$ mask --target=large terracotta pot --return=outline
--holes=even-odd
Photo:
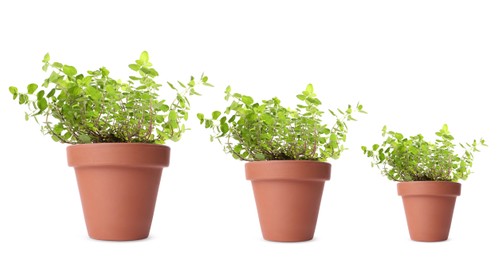
[[[407,222],[411,239],[415,241],[432,242],[448,240],[456,198],[461,192],[461,183],[438,181],[418,181],[416,182],[400,182],[397,186],[399,195],[402,196]]]
[[[123,241],[148,238],[154,212],[155,204],[163,168],[169,165],[170,148],[162,145],[131,143],[102,143],[98,144],[82,144],[67,146],[68,165],[75,168],[76,175],[87,228],[89,236],[93,239]]]
[[[264,239],[272,241],[289,242],[294,242],[310,240],[313,238],[318,216],[323,189],[325,181],[330,179],[331,166],[329,163],[310,161],[258,161],[256,162],[250,162],[245,165],[247,179],[252,181],[252,184],[258,212],[261,228]]]

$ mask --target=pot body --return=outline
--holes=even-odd
[[[415,241],[430,242],[443,241],[448,239],[456,198],[461,192],[461,183],[438,181],[418,181],[416,182],[401,182],[397,184],[398,195],[402,196],[407,222],[411,239]]]
[[[330,179],[331,166],[329,163],[310,161],[258,161],[245,164],[246,178],[251,181],[257,206],[259,219],[262,232],[264,239],[272,241],[287,242],[294,242],[311,240],[313,238],[319,212],[320,204],[325,181]]]
[[[69,165],[75,168],[79,191],[88,233],[91,238],[103,240],[125,241],[143,239],[148,237],[151,225],[163,167],[169,166],[170,148],[162,145],[134,143],[100,143],[98,144],[80,144],[67,147],[67,157]]]

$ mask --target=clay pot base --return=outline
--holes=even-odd
[[[121,167],[100,167],[99,172],[94,169],[78,169],[76,175],[89,236],[94,239],[101,240],[124,241],[144,239],[148,237],[152,221],[157,194],[161,177],[161,170],[153,172],[146,172],[139,168],[132,169],[128,169]]]
[[[398,183],[398,194],[402,196],[408,226],[411,239],[415,241],[424,242],[435,242],[448,240],[456,198],[460,194],[461,188],[461,184],[452,182],[441,182],[423,181],[421,182],[404,182]]]
[[[325,181],[330,179],[331,164],[327,163],[308,161],[259,161],[257,162],[251,162],[246,164],[246,178],[252,182],[263,238],[266,240],[278,242],[296,242],[307,241],[313,239],[315,229],[319,212],[320,204]]]

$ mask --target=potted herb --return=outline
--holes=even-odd
[[[188,119],[190,105],[188,96],[197,95],[196,88],[199,84],[210,86],[206,76],[202,75],[198,83],[192,76],[187,85],[178,81],[179,87],[167,82],[174,94],[169,103],[159,97],[158,93],[162,86],[153,80],[159,75],[150,62],[148,53],[144,51],[136,62],[128,66],[136,73],[124,81],[113,79],[106,67],[80,74],[75,67],[57,62],[50,62],[50,57],[47,53],[43,60],[43,70],[49,73],[49,77],[44,80],[40,86],[34,83],[27,86],[27,92],[21,92],[15,87],[8,88],[15,100],[29,109],[25,119],[33,118],[40,124],[42,133],[51,136],[54,141],[67,144],[67,163],[75,168],[88,233],[91,238],[102,240],[134,240],[148,237],[152,220],[162,169],[169,165],[170,147],[163,145],[167,140],[178,141],[186,129],[184,122]]]
[[[214,110],[209,118],[202,114],[197,115],[202,125],[215,131],[210,140],[216,139],[223,145],[226,152],[232,155],[235,159],[245,161],[246,178],[252,181],[253,189],[263,236],[266,240],[277,241],[305,241],[313,238],[319,210],[322,193],[325,181],[330,179],[331,164],[324,161],[330,158],[338,159],[345,148],[342,143],[346,141],[347,127],[346,123],[352,120],[355,112],[364,112],[360,103],[354,108],[350,105],[345,110],[329,111],[336,121],[331,127],[322,122],[323,112],[318,108],[321,104],[311,84],[300,94],[296,97],[301,101],[295,110],[283,106],[278,98],[256,102],[249,96],[231,92],[231,87],[227,87],[225,99],[230,105],[222,112]]]
[[[430,242],[447,240],[449,234],[456,197],[460,195],[462,185],[457,181],[466,179],[471,172],[474,157],[474,153],[479,151],[477,147],[486,145],[483,139],[469,143],[456,145],[446,123],[436,134],[437,138],[435,142],[426,141],[421,134],[407,137],[400,133],[391,131],[387,132],[386,126],[382,131],[382,135],[386,138],[382,144],[374,144],[370,150],[366,146],[361,147],[365,155],[373,159],[372,166],[376,165],[389,180],[397,181],[398,194],[402,196],[411,240]],[[455,148],[461,148],[461,153],[456,153]]]

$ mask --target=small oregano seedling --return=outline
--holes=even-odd
[[[478,146],[487,146],[484,139],[463,144],[461,142],[458,147],[454,142],[454,138],[450,133],[447,125],[445,123],[442,128],[436,134],[438,137],[435,142],[427,142],[421,134],[408,137],[404,137],[401,133],[390,131],[388,132],[385,125],[382,131],[382,136],[387,138],[381,145],[375,143],[370,150],[365,146],[361,147],[365,155],[373,159],[372,166],[376,165],[387,178],[391,180],[404,182],[407,181],[452,181],[465,180],[470,175],[475,152],[479,152]],[[460,155],[454,149],[459,147],[463,149]]]
[[[118,80],[111,78],[109,70],[104,67],[80,75],[75,67],[57,62],[50,62],[50,57],[48,53],[44,56],[42,70],[51,74],[40,86],[34,83],[27,85],[27,92],[20,92],[17,87],[12,86],[8,89],[13,96],[22,105],[27,105],[26,120],[33,118],[40,124],[42,133],[51,135],[53,140],[57,142],[72,144],[113,142],[134,143],[151,143],[162,144],[167,140],[178,141],[186,129],[184,121],[188,120],[188,113],[190,109],[189,96],[200,94],[195,90],[198,85],[211,86],[207,76],[201,75],[199,82],[192,77],[187,84],[178,81],[179,88],[168,82],[167,83],[174,92],[173,99],[169,102],[159,98],[158,92],[162,85],[155,82],[154,78],[159,75],[150,62],[148,53],[144,51],[136,61],[128,67],[137,73],[129,77],[127,81]]]
[[[366,113],[360,103],[354,108],[350,105],[344,110],[339,109],[335,112],[329,109],[330,114],[335,118],[335,123],[331,128],[321,121],[324,113],[318,108],[322,103],[316,96],[313,87],[310,83],[303,92],[296,97],[302,102],[294,110],[281,105],[281,101],[277,98],[255,102],[253,98],[249,96],[231,92],[231,87],[226,87],[225,98],[230,104],[223,113],[219,111],[212,112],[210,118],[206,118],[204,114],[197,114],[198,120],[207,128],[211,128],[214,132],[210,140],[216,139],[224,145],[225,152],[230,153],[236,159],[247,161],[278,160],[304,160],[325,161],[329,158],[338,159],[345,148],[342,143],[346,141],[346,136],[348,129],[346,122],[355,120],[352,115],[356,112]]]

